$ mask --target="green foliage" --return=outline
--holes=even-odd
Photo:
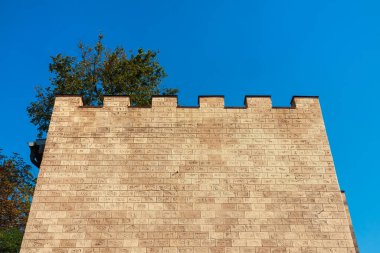
[[[85,104],[90,105],[101,105],[103,100],[103,95],[126,95],[130,96],[133,105],[144,106],[150,104],[152,95],[172,95],[177,94],[178,89],[164,89],[160,87],[162,80],[167,76],[163,68],[159,63],[157,57],[157,52],[149,50],[138,49],[135,55],[132,53],[128,54],[124,48],[118,47],[113,50],[107,49],[103,45],[102,40],[103,36],[99,35],[96,45],[93,47],[86,46],[81,43],[79,44],[80,56],[76,57],[59,54],[53,57],[49,69],[52,75],[50,79],[51,86],[45,88],[37,87],[36,101],[32,102],[27,109],[31,122],[38,127],[39,136],[47,132],[53,108],[55,96],[59,94],[67,94],[82,95]]]
[[[21,246],[23,235],[23,231],[22,233],[19,229],[13,228],[6,229],[4,228],[0,228],[0,252],[7,253],[18,253]]]

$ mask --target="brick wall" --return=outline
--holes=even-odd
[[[130,107],[129,97],[105,97],[103,108],[83,107],[81,97],[57,97],[37,185],[21,252],[70,252],[193,253],[341,253],[356,252],[350,228],[350,222],[338,184],[318,99],[314,97],[294,97],[290,108],[273,108],[270,97],[246,97],[244,108],[224,108],[224,97],[199,97],[199,107],[177,107],[177,97],[152,97],[152,108],[138,108]]]

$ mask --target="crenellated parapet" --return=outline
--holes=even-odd
[[[83,101],[82,96],[78,95],[57,95],[55,99],[55,107],[68,107],[83,106]]]
[[[151,100],[151,108],[202,108],[225,109],[230,108],[251,109],[278,109],[282,108],[295,109],[299,108],[306,109],[319,108],[319,100],[317,96],[293,96],[289,107],[279,107],[273,106],[271,96],[253,95],[247,95],[244,99],[244,106],[230,107],[225,106],[224,96],[220,95],[206,96],[198,96],[198,106],[182,106],[178,104],[178,97],[176,96],[154,95]],[[125,107],[125,108],[132,107],[138,108],[138,106],[133,106],[129,96],[105,96],[103,102],[103,106],[97,106],[106,108]],[[55,106],[62,107],[91,107],[83,104],[82,96],[77,95],[58,95],[56,98]]]
[[[129,107],[131,104],[130,97],[128,96],[104,96],[103,103],[105,107]]]
[[[245,106],[248,108],[256,108],[254,107],[263,108],[271,108],[272,106],[271,96],[246,96],[245,99]]]

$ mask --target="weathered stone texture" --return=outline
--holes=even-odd
[[[106,252],[143,253],[355,253],[355,248],[350,228],[350,223],[338,184],[318,99],[314,97],[294,97],[291,108],[272,108],[270,97],[246,97],[246,108],[224,108],[224,97],[199,97],[199,107],[177,107],[177,97],[153,97],[152,108],[138,108],[130,107],[129,97],[106,97],[102,108],[83,107],[80,97],[61,97],[56,99],[42,164],[21,252],[94,253]]]

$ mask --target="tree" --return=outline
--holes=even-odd
[[[61,54],[51,57],[52,61],[49,66],[49,70],[52,75],[50,79],[51,86],[45,88],[37,87],[36,101],[32,102],[27,109],[31,122],[37,126],[40,137],[47,132],[53,108],[55,95],[62,94],[82,95],[84,104],[91,105],[102,105],[103,95],[127,95],[131,97],[132,105],[143,106],[150,104],[152,95],[174,95],[179,91],[176,89],[167,89],[160,87],[163,78],[167,76],[163,68],[159,63],[157,57],[157,52],[150,50],[146,51],[140,48],[134,55],[130,50],[129,53],[122,47],[118,47],[113,50],[105,48],[102,42],[103,37],[100,33],[96,44],[93,48],[80,43],[79,44],[80,57],[66,56]]]
[[[21,246],[23,236],[23,232],[18,229],[14,228],[0,228],[0,252],[5,253],[18,253]]]
[[[31,172],[31,166],[25,163],[19,155],[15,153],[10,157],[3,155],[0,149],[0,184],[1,188],[0,195],[0,227],[5,228],[14,228],[23,229],[26,223],[29,210],[34,189],[35,179]]]
[[[23,232],[25,228],[33,194],[35,182],[35,177],[30,173],[31,166],[26,164],[18,154],[14,154],[10,157],[4,156],[0,148],[0,231],[0,252],[17,252],[21,244]]]

